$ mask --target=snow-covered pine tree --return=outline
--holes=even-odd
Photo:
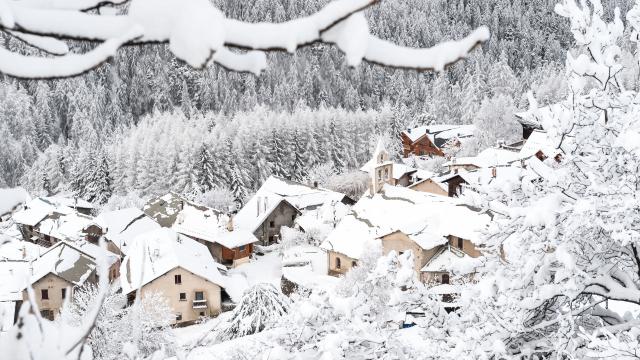
[[[188,118],[190,118],[193,113],[193,108],[191,95],[190,97],[189,93],[189,89],[187,84],[186,79],[183,79],[181,90],[181,109],[184,115]]]
[[[328,135],[330,140],[331,148],[331,161],[333,162],[336,172],[339,174],[347,170],[347,165],[346,156],[348,151],[345,146],[344,136],[346,136],[346,134],[338,130],[335,120],[332,115],[329,122]]]
[[[301,181],[306,178],[308,170],[309,164],[309,156],[305,151],[304,144],[306,141],[306,136],[296,127],[293,133],[293,154],[294,159],[292,169],[291,171],[292,175],[292,180]]]
[[[238,210],[244,206],[244,202],[248,194],[246,188],[243,177],[239,168],[239,165],[236,165],[231,168],[231,172],[229,178],[230,182],[229,187],[234,197],[235,202]]]
[[[216,184],[214,177],[214,169],[212,161],[212,157],[210,153],[207,145],[203,143],[200,147],[197,160],[194,166],[194,173],[196,184],[202,193],[211,190]]]

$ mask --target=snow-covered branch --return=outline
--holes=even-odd
[[[18,2],[0,2],[0,29],[35,47],[54,55],[64,55],[58,58],[37,57],[31,66],[23,66],[27,58],[4,49],[0,58],[0,71],[11,76],[31,78],[65,77],[82,73],[98,65],[115,54],[120,47],[126,44],[142,45],[146,43],[167,42],[174,55],[196,68],[202,68],[214,62],[231,70],[259,74],[267,67],[264,51],[285,50],[292,53],[300,47],[317,42],[334,44],[345,53],[347,65],[356,66],[363,60],[392,67],[442,70],[445,66],[465,57],[475,46],[489,38],[489,30],[483,26],[461,40],[445,42],[428,49],[420,49],[403,47],[371,35],[363,10],[376,4],[379,0],[335,0],[310,16],[279,23],[250,23],[227,18],[208,0],[131,0],[127,15],[104,15],[86,11],[120,4],[126,1],[75,0],[67,2],[58,0],[29,0]],[[104,42],[94,50],[82,55],[68,54],[62,39]],[[229,48],[255,50],[247,54],[230,52]],[[140,29],[135,37],[128,36],[133,28]],[[34,73],[22,69],[38,67]]]

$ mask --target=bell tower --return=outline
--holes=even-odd
[[[391,183],[393,164],[389,159],[389,155],[384,146],[382,139],[380,139],[373,154],[372,165],[370,169],[370,193],[372,196],[381,191],[385,183]]]

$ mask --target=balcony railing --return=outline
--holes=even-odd
[[[194,309],[200,309],[207,308],[207,300],[205,299],[201,300],[193,300],[193,305],[192,305]]]

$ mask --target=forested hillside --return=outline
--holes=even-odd
[[[70,79],[33,82],[3,78],[0,88],[4,100],[0,106],[0,144],[0,186],[23,184],[36,193],[69,190],[103,203],[112,194],[134,189],[144,194],[171,189],[179,191],[199,191],[213,187],[242,188],[241,193],[250,193],[267,173],[277,172],[278,147],[288,148],[283,139],[314,138],[319,147],[318,164],[329,162],[337,173],[358,166],[368,155],[369,145],[356,142],[371,133],[391,136],[406,125],[430,122],[447,123],[469,123],[487,120],[489,114],[509,113],[526,105],[525,89],[532,89],[542,105],[564,95],[560,70],[571,38],[563,19],[553,13],[554,0],[530,1],[489,0],[447,1],[385,1],[367,13],[376,35],[410,46],[427,46],[449,37],[460,37],[476,26],[488,25],[493,38],[474,52],[469,60],[455,65],[441,75],[389,69],[366,63],[355,69],[348,68],[338,50],[310,46],[293,56],[285,53],[271,55],[271,67],[261,76],[235,73],[216,66],[199,72],[172,57],[165,45],[129,49],[108,64],[83,76]],[[269,20],[282,21],[313,12],[327,1],[314,3],[298,0],[216,1],[229,16],[251,21]],[[217,164],[228,159],[234,153],[235,166],[243,181],[231,181],[233,172],[221,170]],[[163,171],[153,175],[144,173],[144,169],[158,169],[159,156],[166,170],[178,165],[182,171]],[[198,174],[208,166],[225,175],[209,180]],[[606,3],[609,14],[614,6],[620,6],[624,14],[632,2],[617,0]],[[13,49],[25,47],[17,39],[5,39],[5,45]],[[377,121],[364,127],[356,124],[365,116]],[[169,139],[167,134],[185,134],[183,139]],[[164,126],[175,126],[180,132],[163,131]],[[302,178],[306,174],[292,170],[291,177]],[[159,143],[172,143],[169,148],[156,148]],[[197,163],[211,158],[209,165]],[[362,110],[367,113],[350,114]]]

